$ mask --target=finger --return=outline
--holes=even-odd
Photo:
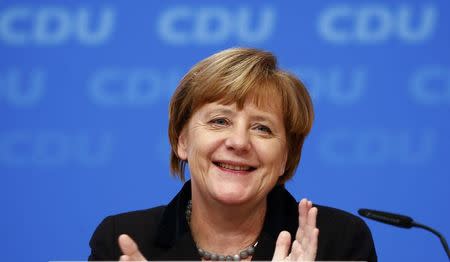
[[[277,261],[284,260],[288,255],[289,250],[291,243],[291,238],[290,233],[286,231],[281,231],[277,239],[274,253],[272,261]]]
[[[315,228],[311,236],[307,247],[306,248],[305,252],[304,257],[306,261],[314,261],[316,257],[317,251],[318,241],[319,229]]]
[[[306,249],[308,249],[310,245],[312,240],[316,237],[315,235],[316,225],[316,221],[318,210],[315,206],[308,211],[308,213],[307,224],[303,230],[303,235],[300,242],[302,246]]]
[[[299,241],[301,242],[304,232],[303,232],[307,224],[307,218],[309,209],[308,207],[308,203],[309,201],[305,198],[300,201],[298,209],[299,213],[299,227],[296,233],[296,234],[295,238]]]
[[[315,207],[313,207],[309,209],[307,219],[307,225],[311,228],[316,228],[316,223],[317,219],[318,209]]]
[[[306,224],[306,220],[308,211],[307,206],[308,200],[305,198],[301,200],[299,204],[299,226],[301,227],[305,225]]]
[[[121,234],[118,239],[119,245],[124,255],[124,259],[130,259],[128,260],[123,260],[126,261],[146,261],[145,257],[141,254],[136,243],[127,235],[125,234]]]
[[[119,261],[131,261],[131,258],[130,257],[126,255],[122,255],[121,257],[120,255]]]

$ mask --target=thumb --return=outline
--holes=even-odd
[[[139,250],[137,245],[128,235],[124,234],[123,234],[119,236],[118,241],[121,250],[124,255],[121,258],[126,261],[147,261],[144,256],[143,256]]]

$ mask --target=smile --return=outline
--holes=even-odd
[[[256,169],[256,168],[251,166],[245,165],[236,165],[220,162],[213,162],[215,165],[221,168],[233,171],[252,171]]]

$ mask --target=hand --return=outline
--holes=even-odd
[[[120,258],[119,260],[122,261],[147,261],[145,257],[141,254],[136,243],[127,235],[123,234],[119,236],[118,241],[118,242],[123,254]]]
[[[291,253],[288,254],[291,243],[291,235],[286,231],[280,232],[277,240],[273,258],[273,261],[314,261],[316,256],[319,230],[316,227],[317,208],[312,206],[312,202],[306,199],[302,199],[299,204],[299,227],[296,234],[294,242],[292,244]]]

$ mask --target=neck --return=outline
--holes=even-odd
[[[200,247],[204,250],[221,254],[234,254],[247,247],[254,244],[257,240],[263,226],[266,209],[266,200],[264,199],[258,203],[242,205],[226,205],[213,201],[201,201],[202,198],[193,194],[192,197],[192,212],[190,225],[193,237],[198,247]]]

